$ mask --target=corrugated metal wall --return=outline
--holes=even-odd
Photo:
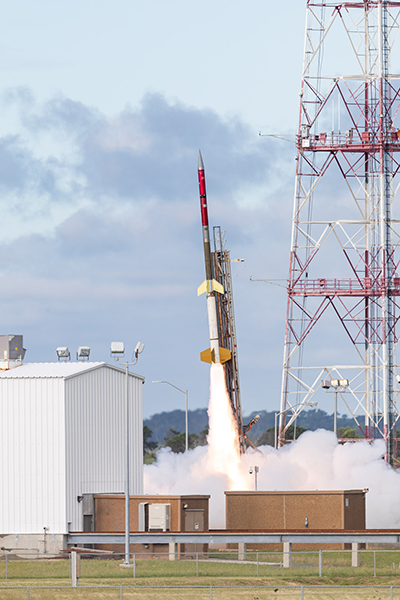
[[[126,423],[125,414],[126,374],[110,367],[104,366],[65,380],[66,433],[66,474],[67,520],[71,531],[79,531],[83,529],[82,514],[82,505],[76,498],[87,493],[125,493]],[[143,431],[142,408],[142,380],[130,373],[129,380],[130,414],[130,494],[143,494]]]
[[[43,527],[50,527],[49,533],[61,533],[65,531],[66,524],[65,467],[65,445],[63,380],[58,378],[14,379],[1,379],[0,392],[0,483],[1,487],[0,502],[0,533],[43,533]]]

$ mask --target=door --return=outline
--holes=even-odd
[[[184,531],[189,532],[193,531],[200,532],[204,531],[204,509],[185,509],[185,526]],[[204,543],[196,544],[185,544],[185,555],[193,555],[197,553],[202,554],[204,551]]]

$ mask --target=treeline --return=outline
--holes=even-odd
[[[175,452],[183,452],[185,448],[185,411],[179,410],[159,413],[149,418],[144,420],[144,450],[146,454],[154,454],[156,449],[163,446],[169,447]],[[320,409],[303,410],[297,420],[295,432],[293,425],[288,432],[288,439],[293,439],[293,434],[297,437],[307,430],[315,430],[321,428],[333,431],[333,416]],[[260,420],[253,426],[249,437],[255,445],[274,445],[275,412],[261,411],[252,413],[243,419],[246,425],[256,414],[260,414]],[[189,412],[189,449],[201,445],[205,445],[208,431],[208,420],[207,409],[199,409]],[[337,424],[339,437],[358,437],[354,428],[354,420],[344,415],[338,415]]]

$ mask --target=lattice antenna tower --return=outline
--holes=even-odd
[[[400,278],[398,273],[399,217],[400,81],[398,74],[400,58],[393,53],[399,33],[400,2],[382,1],[315,2],[307,0],[305,44],[300,97],[300,115],[297,139],[296,176],[292,228],[281,404],[278,445],[285,443],[285,432],[309,402],[322,397],[321,381],[335,379],[350,382],[340,395],[364,439],[383,438],[387,445],[386,460],[393,464],[396,457],[396,424],[399,417],[396,348],[398,337]]]

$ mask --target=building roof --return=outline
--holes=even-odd
[[[362,489],[340,490],[316,490],[276,491],[278,490],[270,491],[226,491],[224,492],[226,496],[238,496],[242,495],[255,496],[269,496],[278,495],[282,496],[311,495],[344,495],[366,493],[366,488]]]
[[[110,365],[104,362],[74,362],[35,363],[25,363],[19,366],[4,371],[0,371],[0,379],[5,378],[9,379],[32,378],[61,378],[66,379],[74,377],[86,372],[105,367],[125,373],[125,369],[118,366]],[[130,372],[131,376],[144,380],[143,376]]]
[[[173,494],[130,494],[131,499],[150,501],[157,500],[165,501],[167,499],[208,499],[212,496],[208,495],[196,494],[183,494],[179,495]],[[94,496],[95,499],[125,499],[125,494],[123,493],[116,494],[104,493],[95,493]]]

